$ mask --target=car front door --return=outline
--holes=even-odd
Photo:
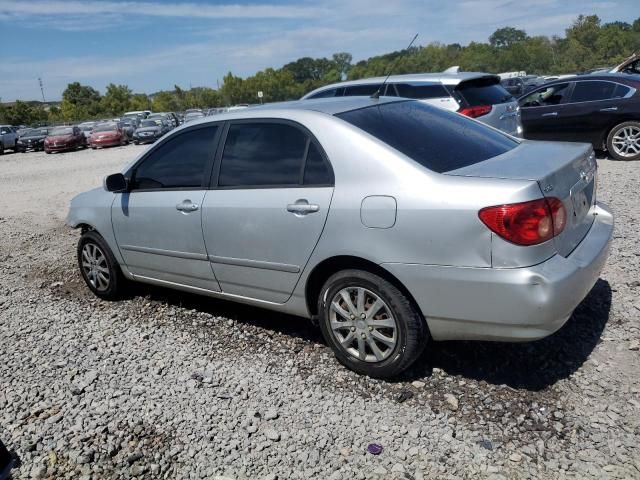
[[[209,262],[202,232],[201,210],[209,180],[217,143],[221,128],[215,125],[206,125],[189,129],[172,136],[155,147],[127,172],[130,183],[130,192],[117,194],[112,207],[112,222],[118,246],[127,267],[131,273],[144,279],[153,279],[172,285],[183,285],[216,291],[220,290]]]
[[[333,174],[329,163],[316,140],[300,125],[282,121],[253,121],[231,122],[227,127],[223,149],[219,150],[212,186],[205,198],[203,209],[203,228],[207,250],[216,276],[224,293],[276,303],[284,303],[289,299],[302,272],[322,233],[333,193]]]
[[[566,122],[566,116],[571,113],[571,107],[567,103],[574,85],[570,82],[566,82],[542,87],[529,94],[520,100],[521,116],[525,138],[539,140],[565,140],[571,138],[573,127]]]

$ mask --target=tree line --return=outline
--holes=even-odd
[[[579,72],[594,68],[616,65],[634,52],[640,50],[640,17],[631,23],[623,22],[602,23],[597,15],[585,16],[581,15],[566,29],[564,37],[530,36],[524,30],[508,27],[497,29],[486,42],[472,42],[466,46],[434,42],[425,45],[372,57],[353,64],[351,54],[344,52],[336,53],[330,58],[301,58],[278,69],[268,68],[244,79],[229,72],[224,78],[220,88],[198,87],[185,90],[176,85],[173,90],[161,91],[151,95],[134,93],[127,85],[109,84],[103,95],[92,87],[73,82],[64,91],[61,104],[46,110],[41,104],[17,101],[12,107],[0,106],[0,122],[15,124],[72,121],[118,116],[128,110],[183,111],[189,108],[215,107],[258,102],[257,91],[263,92],[263,102],[270,102],[296,99],[313,89],[345,79],[356,79],[387,74],[393,64],[393,74],[440,71],[455,65],[466,71],[504,72],[521,70],[540,75]]]

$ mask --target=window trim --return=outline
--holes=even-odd
[[[569,105],[578,105],[588,103],[621,100],[628,99],[634,96],[636,92],[636,88],[624,83],[609,80],[595,79],[579,79],[579,80],[570,80],[570,91],[569,98],[572,99],[575,87],[578,83],[587,82],[605,82],[612,83],[626,87],[631,90],[623,97],[594,100],[588,100],[577,102],[563,102],[559,104],[553,105],[532,106],[526,107],[520,105],[521,110],[522,109],[554,107]],[[535,93],[539,90],[555,85],[555,83],[551,85],[542,85],[537,89],[530,92],[527,95]],[[566,82],[560,82],[556,84],[568,83]]]
[[[161,141],[154,144],[150,150],[144,153],[142,157],[135,162],[123,175],[131,185],[135,177],[135,172],[137,168],[160,148],[168,142],[184,134],[197,130],[213,127],[217,127],[216,133],[213,140],[213,146],[212,153],[205,166],[202,182],[199,187],[181,187],[159,188],[144,188],[140,189],[132,188],[126,193],[141,192],[178,191],[191,191],[206,190],[219,146],[221,135],[225,122],[217,121],[194,125],[173,133]]]
[[[236,119],[227,121],[219,139],[214,163],[208,189],[211,190],[245,190],[268,189],[297,188],[323,188],[335,186],[335,175],[331,164],[325,151],[320,143],[307,127],[298,122],[287,119],[266,117],[268,118],[254,118]],[[229,186],[219,186],[219,179],[223,153],[229,130],[232,125],[245,124],[254,124],[257,123],[269,123],[289,125],[301,131],[307,138],[298,184],[249,185]],[[304,184],[304,176],[309,148],[312,141],[315,145],[329,171],[332,181],[327,184]]]
[[[576,86],[581,83],[593,82],[612,83],[617,86],[622,86],[628,88],[629,92],[622,97],[619,97],[594,100],[588,100],[572,102],[567,102],[567,104],[579,104],[597,102],[607,101],[620,100],[626,99],[631,97],[635,94],[636,90],[635,88],[629,85],[622,83],[609,80],[595,79],[583,79],[573,81],[574,85],[571,94],[571,100],[573,100],[573,96],[575,92]],[[614,89],[615,92],[615,86]]]

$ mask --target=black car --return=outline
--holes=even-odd
[[[4,480],[9,479],[10,471],[14,467],[14,462],[13,458],[2,442],[0,440],[0,480]]]
[[[24,153],[28,150],[33,150],[35,151],[44,150],[44,141],[47,136],[50,129],[48,128],[35,128],[29,130],[18,138],[16,145],[16,151]]]
[[[511,94],[516,97],[518,97],[527,93],[544,83],[544,79],[541,77],[533,75],[526,76],[509,78],[501,80],[501,85]]]
[[[160,138],[171,129],[166,121],[159,118],[143,120],[133,134],[133,140],[135,144],[153,143]]]
[[[524,135],[526,139],[583,142],[590,143],[598,150],[607,150],[610,156],[618,160],[640,160],[640,75],[618,74],[601,75],[577,76],[556,80],[543,85],[519,98]]]

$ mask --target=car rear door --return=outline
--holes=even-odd
[[[203,228],[206,246],[216,276],[224,293],[283,304],[289,299],[301,274],[323,231],[333,192],[333,176],[330,165],[320,146],[308,131],[298,124],[276,120],[231,121],[225,134],[224,147],[219,150],[212,187],[206,194],[203,207]]]
[[[156,146],[127,173],[131,187],[130,192],[117,194],[112,207],[112,223],[119,250],[129,271],[142,279],[151,279],[164,282],[171,286],[183,285],[216,291],[220,290],[209,262],[202,231],[202,206],[209,180],[221,127],[214,125],[204,125],[187,129],[170,137]]]
[[[572,91],[571,97],[564,109],[563,120],[572,126],[573,136],[567,135],[567,140],[593,143],[595,148],[602,148],[607,132],[616,122],[616,118],[623,118],[625,114],[625,96],[633,91],[630,87],[616,82],[601,80],[577,80]]]
[[[566,117],[571,114],[572,107],[567,105],[573,88],[573,82],[564,82],[542,87],[520,99],[521,117],[525,138],[539,140],[567,140],[573,137],[573,126],[567,123]]]

